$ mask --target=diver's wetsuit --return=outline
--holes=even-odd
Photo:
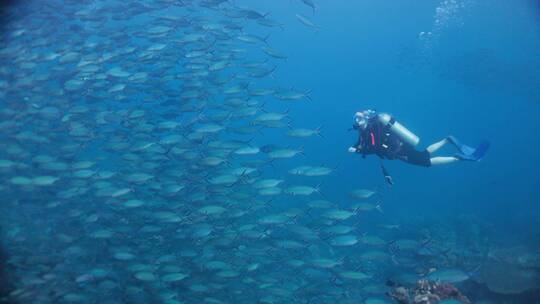
[[[431,166],[430,154],[427,150],[421,151],[417,151],[413,146],[403,142],[397,136],[393,134],[380,123],[379,123],[376,116],[369,120],[365,129],[359,129],[355,127],[359,132],[359,137],[357,143],[353,146],[357,149],[357,153],[361,153],[365,158],[365,155],[375,154],[382,159],[399,159],[408,163],[415,165],[427,167]]]

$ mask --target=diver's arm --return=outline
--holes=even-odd
[[[362,133],[363,132],[359,131],[359,134],[357,142],[353,145],[354,146],[349,147],[348,152],[353,153],[361,153],[363,148],[363,138]]]

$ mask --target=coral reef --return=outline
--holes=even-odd
[[[13,283],[10,277],[8,269],[7,262],[8,257],[6,252],[0,243],[0,303],[13,303],[8,301],[9,294],[13,289]]]
[[[448,283],[441,283],[425,280],[419,280],[414,288],[408,289],[402,286],[394,286],[394,288],[388,295],[401,304],[435,304],[445,300],[454,299],[466,304],[471,304],[470,300],[464,295],[454,286]]]

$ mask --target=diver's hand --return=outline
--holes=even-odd
[[[357,152],[357,148],[353,147],[349,147],[348,152],[353,153]]]

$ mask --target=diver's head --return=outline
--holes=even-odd
[[[364,129],[367,127],[368,121],[372,116],[375,112],[372,110],[363,110],[365,111],[360,111],[355,113],[353,127],[356,129]]]
[[[365,129],[365,128],[367,125],[367,119],[364,114],[363,112],[356,112],[354,116],[354,120],[353,127],[356,129]]]

